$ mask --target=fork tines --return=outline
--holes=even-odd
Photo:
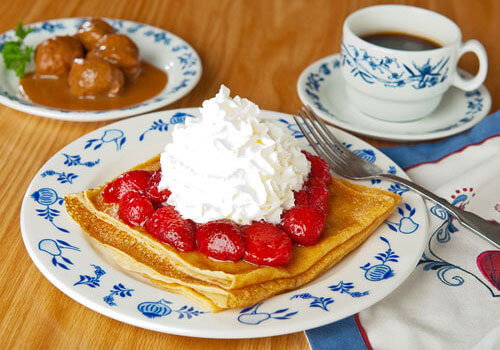
[[[331,132],[320,118],[309,108],[304,107],[298,112],[303,122],[304,123],[300,123],[297,117],[293,116],[295,121],[307,140],[319,156],[325,159],[329,163],[332,168],[344,167],[349,165],[349,163],[355,160],[356,156],[343,145]]]

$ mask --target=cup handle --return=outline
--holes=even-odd
[[[457,62],[464,53],[468,52],[472,52],[478,57],[479,61],[479,70],[475,77],[469,79],[465,79],[460,76],[457,69],[452,85],[462,90],[467,91],[471,91],[476,89],[480,87],[484,81],[486,77],[487,73],[487,67],[488,63],[486,51],[483,46],[479,41],[475,40],[469,40],[462,45],[459,51]]]

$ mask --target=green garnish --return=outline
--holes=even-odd
[[[34,50],[32,46],[26,46],[22,44],[26,36],[31,32],[32,32],[32,28],[28,27],[27,29],[24,29],[20,21],[15,31],[15,33],[19,40],[13,41],[9,41],[4,44],[2,51],[3,58],[6,68],[9,69],[14,70],[16,74],[19,78],[23,77],[25,73],[26,64],[31,61],[31,55]]]

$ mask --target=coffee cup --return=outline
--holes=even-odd
[[[416,7],[401,5],[380,5],[361,9],[348,16],[344,23],[341,50],[341,71],[345,82],[346,92],[351,103],[365,114],[384,121],[403,122],[419,119],[431,113],[439,104],[444,93],[452,86],[467,91],[475,90],[484,82],[487,72],[487,56],[484,47],[476,39],[462,43],[462,35],[458,26],[448,18],[432,11]],[[378,33],[416,37],[436,44],[436,48],[418,50],[396,49],[366,41],[369,36]],[[474,77],[466,79],[457,70],[457,64],[461,56],[467,52],[473,52],[479,59],[479,70]]]

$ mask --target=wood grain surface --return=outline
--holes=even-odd
[[[28,23],[56,18],[78,16],[106,16],[142,22],[169,30],[188,41],[200,55],[203,63],[203,75],[199,84],[191,93],[167,108],[199,106],[203,100],[214,95],[222,82],[230,87],[232,92],[256,102],[263,109],[294,113],[301,105],[296,90],[296,82],[301,71],[315,60],[339,51],[342,22],[347,15],[357,9],[383,1],[294,1],[185,0],[181,1],[109,0],[62,1],[50,0],[0,0],[0,32],[14,28],[19,20]],[[309,348],[304,332],[268,338],[235,340],[210,340],[169,335],[141,329],[110,319],[82,306],[65,295],[45,279],[32,262],[25,249],[21,238],[19,213],[23,196],[32,178],[41,166],[58,150],[73,140],[107,123],[83,123],[59,121],[30,115],[0,106],[0,252],[2,261],[0,267],[0,349],[117,349],[140,348],[163,349],[177,348],[192,349],[305,349]],[[397,1],[434,10],[453,19],[462,29],[464,40],[475,38],[483,43],[489,55],[489,71],[486,84],[492,95],[494,111],[499,108],[500,80],[500,42],[497,38],[500,20],[500,1],[462,1],[430,0],[426,1]],[[475,71],[477,63],[471,54],[463,58],[460,64],[470,71]],[[377,146],[386,146],[394,144],[363,138]]]

